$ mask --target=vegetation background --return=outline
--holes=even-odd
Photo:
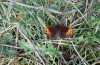
[[[100,65],[100,0],[0,0],[0,65]],[[44,34],[43,29],[48,26],[57,24],[57,22],[59,22],[63,25],[69,26],[69,27],[73,29],[74,32],[73,33],[70,37],[63,39],[57,39],[51,40],[48,36]]]

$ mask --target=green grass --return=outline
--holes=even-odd
[[[92,0],[88,2],[83,0],[83,1],[76,2],[72,2],[69,0],[27,0],[29,1],[23,0],[19,0],[13,3],[5,1],[2,0],[0,3],[0,64],[3,65],[9,64],[11,65],[15,64],[20,65],[38,65],[42,64],[47,65],[95,65],[93,64],[98,65],[100,64],[100,2],[97,1],[99,0]],[[45,27],[52,25],[56,25],[58,23],[68,26],[73,29],[73,35],[68,38],[61,39],[57,39],[51,40],[43,31]]]

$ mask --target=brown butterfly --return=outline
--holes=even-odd
[[[63,38],[72,34],[73,30],[72,32],[72,29],[66,26],[60,25],[53,25],[51,26],[50,26],[44,29],[44,33],[48,35],[48,36],[52,38],[56,38],[58,36],[61,38]]]

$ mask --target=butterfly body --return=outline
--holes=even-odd
[[[56,38],[58,36],[61,38],[63,38],[72,34],[72,29],[66,26],[60,25],[53,25],[51,26],[50,26],[44,29],[45,35],[46,33],[49,37],[54,38]]]

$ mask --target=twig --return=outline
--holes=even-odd
[[[45,64],[38,51],[32,43],[26,36],[25,34],[24,36],[24,34],[20,28],[19,23],[17,23],[18,28],[19,32],[27,41],[30,45],[32,49],[41,61],[43,64],[44,65],[45,65]]]
[[[11,30],[17,27],[15,26],[11,27],[10,25],[9,27],[2,31],[0,31],[0,38],[2,34],[9,30]]]

